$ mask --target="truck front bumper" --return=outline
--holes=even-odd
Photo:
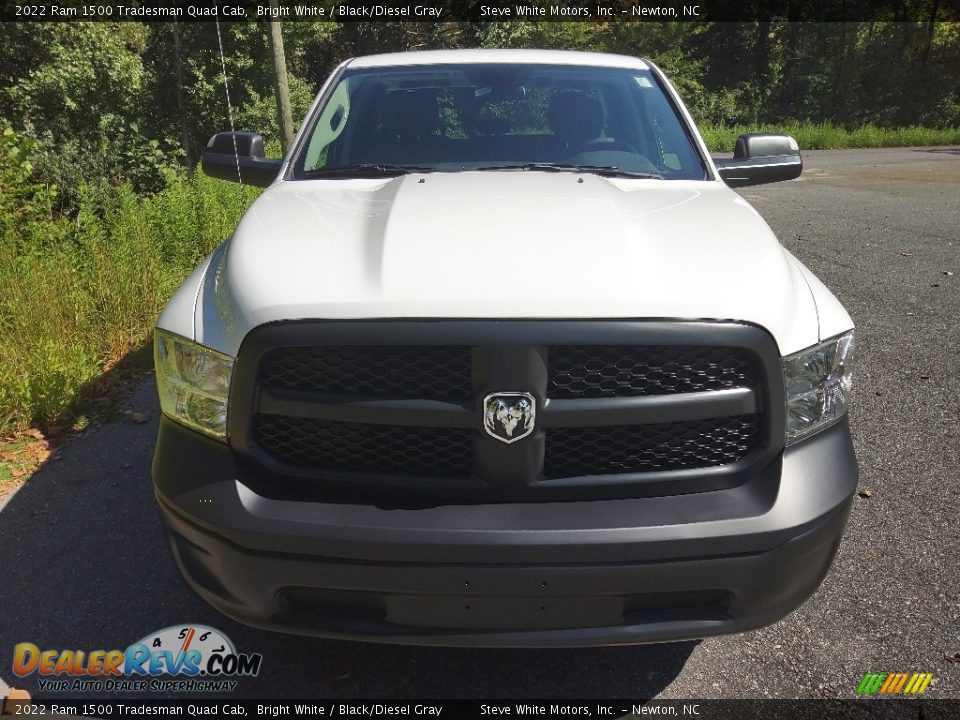
[[[830,566],[847,520],[858,474],[846,420],[786,451],[775,462],[778,482],[749,480],[736,488],[672,496],[600,501],[440,506],[414,509],[278,500],[258,496],[241,481],[230,449],[163,418],[153,468],[155,490],[177,563],[190,586],[219,611],[243,623],[275,630],[346,639],[415,644],[490,646],[580,646],[672,641],[747,630],[771,623],[791,612],[815,591]]]

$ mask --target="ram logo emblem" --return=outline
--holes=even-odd
[[[484,429],[492,437],[504,443],[511,444],[528,436],[535,430],[536,400],[531,394],[523,392],[498,392],[486,396],[484,400]]]

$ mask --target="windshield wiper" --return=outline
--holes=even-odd
[[[430,172],[429,168],[381,163],[364,163],[335,167],[327,167],[304,171],[303,176],[307,178],[356,177],[368,177],[397,176],[415,172]]]
[[[577,165],[572,164],[536,162],[538,163],[508,164],[478,167],[477,171],[503,171],[507,170],[585,173],[595,174],[606,177],[618,177],[638,179],[663,179],[662,174],[637,172],[620,169],[614,166]]]
[[[581,171],[596,174],[605,177],[618,177],[636,179],[652,179],[663,180],[664,176],[657,173],[638,172],[621,169],[615,166],[601,166],[581,165],[576,167]]]

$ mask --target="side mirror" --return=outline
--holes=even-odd
[[[721,178],[731,187],[740,187],[795,179],[801,174],[803,165],[797,141],[787,134],[747,133],[740,136],[736,142],[733,159],[714,159]]]
[[[272,183],[281,168],[282,160],[265,159],[263,136],[252,132],[237,131],[235,132],[220,132],[211,137],[203,154],[201,163],[203,172],[209,176],[228,181],[237,182],[240,177],[244,183],[257,186],[265,187]]]

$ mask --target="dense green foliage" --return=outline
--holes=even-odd
[[[0,23],[0,430],[68,422],[96,376],[146,340],[161,305],[189,271],[232,230],[252,192],[192,174],[209,135],[229,127],[223,73],[225,65],[236,128],[261,131],[271,147],[279,147],[269,46],[264,23],[221,23],[225,57],[222,65],[216,26],[209,23]],[[283,26],[295,122],[301,119],[322,79],[345,57],[376,52],[452,47],[544,47],[617,52],[653,58],[671,77],[715,150],[728,150],[743,130],[787,128],[805,148],[960,143],[960,24],[904,22],[814,23],[763,22],[739,23],[294,23]]]
[[[0,157],[15,161],[0,163],[0,358],[0,429],[37,424],[43,427],[70,420],[94,378],[144,342],[164,302],[202,258],[227,237],[254,196],[253,191],[198,175],[188,180],[183,172],[167,171],[162,191],[145,197],[137,196],[129,182],[96,193],[84,185],[77,189],[77,214],[70,220],[50,213],[51,193],[47,187],[23,182],[34,143],[19,137],[9,129],[0,133]],[[8,214],[8,204],[17,210]]]
[[[333,67],[345,57],[375,52],[448,47],[549,47],[617,52],[653,58],[669,74],[700,123],[765,125],[798,122],[827,123],[852,131],[869,124],[885,129],[916,125],[939,128],[960,126],[960,23],[898,22],[811,23],[769,22],[729,23],[593,23],[524,21],[482,24],[456,23],[285,23],[284,34],[295,121],[301,119],[315,91]],[[193,168],[209,135],[228,126],[217,26],[210,23],[120,23],[0,24],[0,122],[40,143],[33,178],[58,186],[58,208],[75,212],[78,187],[131,183],[138,193],[154,191],[163,186],[164,169],[179,165]],[[260,131],[269,141],[277,138],[270,54],[265,23],[221,23],[221,33],[236,127]]]
[[[701,133],[712,152],[732,152],[737,138],[743,133],[754,132],[774,132],[791,134],[803,150],[884,147],[901,147],[960,144],[960,127],[935,128],[922,126],[910,126],[894,128],[883,128],[871,123],[849,129],[829,123],[805,123],[792,122],[780,124],[740,125],[715,125],[707,123],[700,126]]]

